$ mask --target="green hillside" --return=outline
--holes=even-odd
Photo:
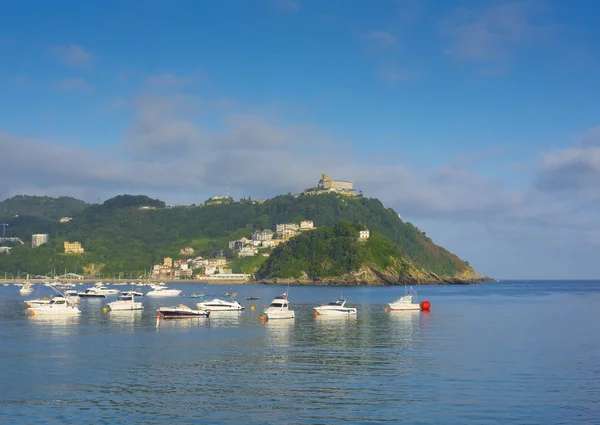
[[[329,194],[325,195],[283,195],[261,202],[244,199],[240,201],[214,205],[166,207],[163,202],[143,196],[122,195],[98,205],[91,205],[72,214],[73,220],[67,223],[49,226],[47,221],[27,223],[25,227],[14,221],[10,231],[24,236],[24,240],[30,240],[31,233],[44,232],[50,233],[52,243],[46,248],[48,261],[57,264],[63,240],[80,241],[87,253],[78,260],[77,270],[90,263],[103,264],[103,273],[112,274],[121,272],[142,273],[165,256],[178,257],[179,250],[187,245],[193,247],[197,255],[210,256],[221,250],[228,256],[232,256],[227,247],[227,242],[244,236],[248,238],[253,230],[269,228],[274,230],[277,223],[298,222],[305,219],[312,220],[317,227],[332,226],[341,220],[365,226],[372,232],[384,235],[396,246],[402,256],[410,259],[416,268],[447,276],[454,276],[472,269],[455,255],[435,244],[421,231],[409,223],[403,222],[395,211],[384,207],[379,200],[365,197],[351,197]],[[26,246],[8,255],[0,256],[0,272],[20,272],[42,273],[44,260],[35,261],[39,265],[34,272],[31,265],[15,258],[19,252],[28,250]],[[47,217],[52,216],[39,205],[39,215]],[[53,212],[53,218],[64,213]]]

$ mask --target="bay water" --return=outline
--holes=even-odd
[[[287,291],[286,287],[251,285],[169,284],[187,294],[203,291],[207,298],[225,298],[222,293],[235,291],[246,312],[213,314],[207,319],[157,320],[156,308],[183,303],[193,307],[199,300],[185,296],[159,299],[143,298],[143,312],[104,312],[103,306],[114,299],[82,299],[80,317],[60,318],[31,317],[26,314],[23,300],[52,293],[45,286],[26,298],[19,295],[18,286],[0,286],[0,424],[51,424],[132,423],[155,424],[369,424],[392,423],[421,424],[600,424],[600,281],[512,281],[468,286],[418,286],[419,299],[431,301],[431,312],[385,312],[386,304],[404,294],[404,287],[289,287],[289,297],[297,319],[260,322],[260,316],[273,297]],[[341,297],[359,310],[355,318],[314,317],[312,307]],[[251,301],[243,300],[250,296],[261,298]]]

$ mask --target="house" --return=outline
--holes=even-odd
[[[65,241],[64,244],[64,252],[67,253],[74,253],[78,254],[80,253],[84,253],[84,249],[81,245],[81,243],[76,241],[71,243],[72,242]]]
[[[312,220],[304,220],[300,222],[300,230],[309,230],[314,228],[314,224]]]
[[[266,230],[256,230],[252,235],[252,240],[253,242],[258,241],[264,241],[271,240],[273,237],[274,232],[273,231],[269,229],[264,229]]]
[[[214,258],[208,260],[208,266],[222,267],[226,265],[228,263],[227,262],[226,258]]]
[[[164,266],[173,267],[173,259],[169,257],[165,257],[163,261],[163,264]]]
[[[283,239],[288,239],[294,236],[295,236],[299,229],[300,228],[298,224],[292,223],[285,223],[283,224],[277,224],[276,227],[276,231],[278,238]]]
[[[194,253],[194,249],[190,247],[186,247],[180,250],[180,255],[193,255]]]
[[[72,220],[72,217],[70,217],[64,216],[66,217],[61,217],[59,220],[60,223],[66,223]]]
[[[365,240],[369,238],[370,236],[370,231],[368,230],[361,230],[359,233],[359,239],[361,240]]]
[[[238,257],[244,257],[253,256],[257,254],[258,253],[258,249],[254,247],[243,247],[238,253]]]

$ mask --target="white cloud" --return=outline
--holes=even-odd
[[[86,67],[90,67],[94,56],[87,50],[83,46],[75,44],[71,44],[64,46],[54,46],[50,49],[50,53],[56,57],[59,60],[67,64],[72,65]]]
[[[540,25],[535,23],[532,16],[540,3],[533,1],[513,1],[501,3],[487,8],[478,9],[458,8],[441,26],[441,33],[451,39],[451,44],[446,51],[449,55],[462,59],[477,61],[495,61],[509,59],[516,48],[526,44],[535,42],[549,35],[551,31],[549,26]]]

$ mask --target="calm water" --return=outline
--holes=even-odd
[[[409,423],[414,424],[545,424],[600,423],[600,282],[509,282],[468,286],[436,286],[419,288],[419,299],[432,302],[432,312],[384,312],[384,305],[403,293],[403,288],[343,288],[348,304],[360,308],[357,319],[313,317],[312,306],[338,298],[339,287],[290,287],[290,299],[298,317],[293,321],[259,322],[260,310],[286,288],[257,285],[172,285],[189,293],[201,291],[216,297],[231,289],[242,300],[248,296],[260,296],[260,301],[241,301],[248,307],[255,305],[257,310],[198,319],[157,322],[156,307],[184,302],[192,307],[197,300],[189,298],[165,299],[144,299],[144,312],[106,313],[101,309],[108,300],[81,300],[82,317],[65,319],[43,319],[25,315],[23,300],[15,286],[0,287],[0,423],[24,424],[137,423],[265,424]],[[49,288],[41,288],[39,295],[49,294]]]

